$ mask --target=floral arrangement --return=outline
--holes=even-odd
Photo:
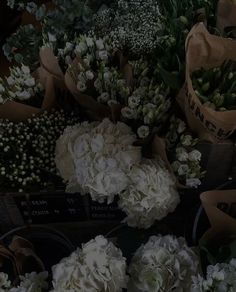
[[[195,138],[187,130],[187,125],[180,119],[175,116],[172,116],[169,130],[166,136],[166,138],[169,144],[168,151],[174,156],[171,158],[172,164],[172,168],[180,182],[184,184],[189,187],[197,188],[201,183],[201,179],[204,177],[205,173],[202,169],[201,164],[201,152],[195,149],[195,147],[200,140]]]
[[[130,182],[128,187],[120,195],[119,207],[127,214],[127,218],[125,220],[130,227],[147,228],[151,227],[156,220],[160,220],[167,216],[169,213],[174,211],[180,200],[176,189],[174,180],[166,169],[161,161],[157,161],[147,160],[140,164],[133,167],[129,175]]]
[[[137,250],[132,260],[129,268],[130,280],[128,286],[128,291],[142,292],[163,291],[190,291],[191,287],[191,277],[197,273],[199,264],[198,258],[191,248],[189,248],[183,238],[178,238],[168,235],[166,236],[154,236],[150,238],[148,242]]]
[[[24,122],[15,123],[3,120],[0,121],[0,153],[0,182],[2,188],[21,191],[26,190],[40,189],[48,187],[54,182],[61,180],[58,177],[56,180],[55,149],[56,141],[67,126],[74,125],[78,120],[74,115],[68,116],[64,111],[55,111],[50,113],[45,112],[39,116],[33,117]]]
[[[110,120],[106,119],[101,123],[90,123],[85,122],[66,129],[63,135],[58,139],[56,147],[56,164],[61,176],[67,183],[67,191],[72,192],[81,192],[81,194],[89,193],[93,199],[99,202],[103,202],[107,199],[108,204],[112,202],[115,196],[125,190],[128,184],[128,175],[133,165],[139,163],[141,156],[141,149],[132,145],[135,141],[136,137],[128,126],[120,122],[113,124]]]
[[[122,252],[112,243],[102,236],[97,236],[96,238],[83,245],[82,244],[82,249],[78,249],[67,258],[62,259],[61,262],[56,265],[52,268],[53,276],[53,291],[57,292],[62,291],[66,292],[73,291],[116,292],[122,292],[122,289],[127,287],[126,264],[126,259],[122,256]]]
[[[80,36],[75,42],[75,48],[74,55],[77,55],[78,59],[78,64],[77,72],[75,72],[73,65],[69,71],[76,83],[78,91],[92,96],[100,102],[106,104],[110,102],[119,103],[127,99],[130,90],[126,84],[125,78],[120,71],[121,68],[115,67],[115,51],[111,48],[109,38],[98,38],[94,36]],[[66,59],[71,58],[68,55]]]
[[[171,94],[171,90],[165,83],[159,74],[155,74],[154,77],[152,73],[154,71],[150,66],[147,61],[140,59],[141,60],[130,62],[133,69],[134,81],[134,88],[133,90],[121,111],[122,116],[128,121],[126,122],[132,121],[137,129],[137,133],[140,139],[144,139],[148,137],[153,131],[157,132],[161,130],[170,117],[170,112],[172,103]]]
[[[18,286],[14,287],[13,283],[9,280],[8,275],[4,273],[0,273],[0,291],[5,292],[40,292],[47,291],[48,289],[48,281],[47,283],[48,273],[46,272],[42,272],[38,274],[35,272],[31,272],[33,273],[27,274],[24,276],[20,276],[20,282]]]
[[[44,90],[41,84],[35,80],[35,78],[31,75],[29,67],[23,65],[20,67],[16,67],[10,68],[10,76],[4,79],[0,78],[0,103],[3,103],[9,100],[15,100],[24,102],[29,100],[33,98],[35,103],[42,102]]]
[[[163,29],[162,24],[163,26],[162,20],[163,16],[161,15],[158,3],[154,0],[148,0],[144,1],[138,0],[119,0],[114,7],[102,10],[95,18],[94,31],[103,35],[109,35],[112,40],[113,47],[119,48],[133,56],[140,56],[152,52],[158,45],[160,41],[161,30]]]
[[[229,292],[231,291],[235,291],[236,287],[235,279],[236,275],[236,260],[232,259],[229,264],[225,263],[219,263],[215,265],[211,265],[207,267],[207,273],[206,278],[202,277],[201,275],[195,276],[193,278],[193,282],[191,290],[191,292],[202,292],[207,291],[211,292],[216,291],[225,291]]]
[[[193,73],[192,80],[194,90],[196,94],[204,105],[215,110],[224,111],[232,109],[236,106],[236,86],[234,81],[236,76],[236,73],[233,67],[232,62],[228,62],[219,67],[207,70],[202,69],[197,71]]]

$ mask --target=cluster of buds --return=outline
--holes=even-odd
[[[0,176],[0,183],[3,188],[6,187],[8,191],[29,191],[35,189],[42,189],[53,183],[49,178],[55,177],[57,173],[55,163],[55,149],[56,141],[63,132],[66,127],[70,125],[73,125],[79,120],[75,117],[66,115],[62,110],[49,113],[45,112],[39,116],[34,116],[26,121],[24,122],[15,123],[4,120],[0,121]]]
[[[236,106],[236,71],[233,69],[231,61],[227,63],[225,63],[220,67],[214,68],[207,70],[202,69],[194,72],[192,79],[193,83],[193,87],[196,94],[204,105],[215,110],[224,111],[232,109]]]

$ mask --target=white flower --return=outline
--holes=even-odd
[[[81,251],[79,248],[67,258],[65,258],[58,264],[52,268],[53,276],[53,283],[54,291],[68,291],[105,292],[122,292],[122,289],[127,288],[126,263],[126,259],[122,256],[122,252],[106,239],[102,236],[97,236],[96,238],[83,245]]]
[[[104,43],[102,39],[98,39],[97,41],[96,39],[96,45],[98,50],[104,50],[105,46],[104,47]]]
[[[189,160],[192,161],[201,161],[201,152],[200,152],[197,150],[193,150],[193,151],[189,153]]]
[[[74,127],[73,131],[67,130],[58,141],[56,151],[56,163],[62,178],[68,181],[67,191],[72,192],[90,193],[92,199],[102,203],[106,198],[110,204],[113,200],[114,196],[118,194],[126,188],[128,183],[127,175],[134,164],[138,163],[141,158],[141,148],[132,146],[136,138],[129,127],[122,123],[114,124],[106,118],[101,124],[92,123],[94,124],[83,123]],[[69,171],[64,174],[63,165],[66,165],[68,160]],[[73,169],[71,161],[73,161],[74,168]],[[64,163],[59,163],[61,159]]]
[[[48,282],[47,284],[48,273],[46,272],[42,272],[38,274],[35,272],[31,272],[33,273],[27,274],[24,276],[20,276],[20,279],[21,281],[19,286],[15,288],[10,289],[9,292],[42,292],[46,290],[44,289],[48,289]]]
[[[140,97],[138,96],[130,96],[128,100],[128,104],[130,108],[134,108],[138,107],[138,106],[140,103]]]
[[[99,59],[101,59],[103,61],[107,61],[108,59],[108,55],[107,51],[103,50],[105,51],[99,51],[98,54]]]
[[[69,42],[66,42],[66,44],[64,50],[65,55],[66,54],[70,52],[74,49],[74,44]]]
[[[10,288],[11,284],[11,281],[9,280],[8,275],[2,272],[0,274],[0,291],[6,291],[3,289]]]
[[[110,98],[110,97],[109,93],[105,92],[103,93],[98,97],[98,101],[102,103],[103,103],[107,102]]]
[[[14,85],[15,82],[13,78],[11,77],[13,76],[10,76],[6,79],[8,84],[9,85],[11,86]]]
[[[1,83],[0,85],[0,93],[2,93],[6,90],[5,89]]]
[[[83,55],[84,54],[87,52],[87,46],[85,42],[83,41],[81,41],[77,46],[76,44],[75,52]]]
[[[97,78],[94,83],[94,87],[99,91],[102,89],[102,85],[101,81]]]
[[[103,77],[105,81],[109,81],[111,77],[111,73],[109,71],[105,71],[107,72],[104,72]]]
[[[142,126],[140,127],[139,127],[137,131],[139,138],[143,139],[147,138],[150,132],[149,127],[147,126]]]
[[[191,188],[198,188],[199,185],[201,185],[201,180],[197,178],[188,178],[190,179],[186,179],[186,186],[190,187]]]
[[[85,83],[81,82],[78,82],[77,85],[77,89],[81,92],[87,91],[86,90],[87,88]]]
[[[178,174],[181,176],[186,175],[189,171],[189,166],[186,164],[181,164],[178,169]]]
[[[22,100],[26,100],[30,98],[31,96],[31,95],[28,91],[24,90],[25,91],[18,91],[15,93],[18,99]]]
[[[208,266],[207,268],[207,272],[206,279],[204,279],[199,273],[197,276],[193,276],[192,279],[192,283],[191,292],[205,292],[209,291],[230,292],[234,292],[236,288],[236,281],[235,283],[236,276],[236,272],[235,259],[232,259],[229,264],[223,263],[217,264],[214,266]]]
[[[185,148],[181,147],[180,147],[176,149],[176,157],[179,161],[184,162],[185,162],[189,159],[189,155],[186,150]]]
[[[186,125],[182,120],[178,120],[178,126],[177,131],[179,134],[183,133],[186,129]]]
[[[87,70],[85,74],[87,79],[89,80],[93,80],[94,78],[94,73],[90,70],[88,70],[88,72]]]
[[[28,66],[22,65],[21,68],[22,72],[26,75],[30,74],[30,70]]]
[[[85,40],[88,47],[90,48],[94,46],[94,42],[93,38],[89,37],[86,37]]]
[[[156,161],[147,160],[141,164],[133,167],[129,175],[130,182],[127,188],[120,196],[119,207],[127,214],[127,218],[125,220],[130,227],[148,228],[157,220],[161,220],[171,212],[173,212],[180,201],[179,196],[176,190],[175,183],[168,171]]]
[[[148,242],[137,250],[131,262],[129,270],[131,278],[128,287],[128,291],[133,292],[154,292],[161,291],[165,292],[176,291],[190,291],[191,283],[191,277],[197,273],[199,264],[198,258],[192,250],[188,247],[184,238],[178,238],[168,235],[166,236],[154,236],[150,238]]]
[[[36,83],[34,78],[29,78],[24,81],[24,82],[26,86],[31,87],[35,86]]]
[[[52,34],[49,32],[48,34],[48,38],[49,42],[53,43],[57,41],[57,40],[56,36]]]
[[[124,118],[130,119],[134,119],[138,116],[137,115],[136,111],[128,107],[124,107],[123,109],[122,107],[121,113]]]

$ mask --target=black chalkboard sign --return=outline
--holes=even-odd
[[[110,221],[116,221],[120,222],[125,216],[123,212],[119,210],[117,202],[115,200],[112,204],[108,205],[106,203],[102,204],[92,201],[89,195],[83,196],[79,194],[69,194],[59,191],[57,192],[20,193],[8,193],[0,194],[0,231],[4,231],[14,227],[30,224],[40,224],[63,223],[72,222],[95,221],[109,220]]]
[[[109,204],[109,205],[106,203],[101,204],[94,201],[90,198],[89,201],[89,214],[90,220],[116,220],[120,221],[124,219],[125,217],[125,213],[124,213],[118,208],[118,204],[117,203],[118,199],[115,199],[113,203]]]

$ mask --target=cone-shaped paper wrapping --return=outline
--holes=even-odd
[[[65,82],[68,89],[81,106],[85,108],[89,112],[91,117],[95,119],[102,119],[108,117],[114,120],[118,120],[120,115],[120,111],[121,107],[109,107],[100,103],[96,101],[94,97],[84,94],[78,90],[77,85],[77,77],[80,71],[80,64],[82,64],[82,61],[79,55],[77,55],[72,64],[65,74]],[[116,51],[114,55],[119,61],[120,70],[128,86],[132,86],[133,78],[132,68],[128,61],[120,51]]]
[[[236,26],[236,1],[234,0],[219,0],[218,4],[217,15],[217,26],[221,32],[222,34],[224,31],[224,29],[228,27],[232,27]]]
[[[231,213],[236,205],[236,190],[225,190],[221,191],[217,190],[205,192],[201,194],[201,198],[202,204],[206,212],[212,227],[213,233],[211,230],[211,237],[215,233],[215,234],[224,233],[231,235],[236,235],[236,218],[231,217]],[[227,213],[218,208],[220,204],[221,205],[227,206]]]
[[[49,110],[56,106],[56,102],[55,87],[61,87],[65,88],[64,83],[64,77],[56,58],[50,48],[44,48],[40,50],[40,60],[41,66],[33,74],[34,78],[41,83],[45,90],[45,95],[42,104],[41,108],[39,108],[23,104],[16,101],[8,101],[1,105],[0,106],[0,118],[7,119],[16,122],[23,121],[29,118],[33,115],[37,115],[41,113],[45,110]]]
[[[209,69],[222,65],[224,61],[229,60],[236,61],[236,42],[230,39],[227,39],[210,34],[205,27],[203,23],[199,23],[194,26],[187,37],[186,44],[186,80],[184,86],[177,97],[177,101],[184,112],[188,121],[190,128],[199,135],[199,138],[214,142],[225,139],[231,135],[236,129],[236,110],[231,110],[223,112],[216,111],[204,106],[196,95],[194,91],[191,79],[191,73],[201,68]]]

